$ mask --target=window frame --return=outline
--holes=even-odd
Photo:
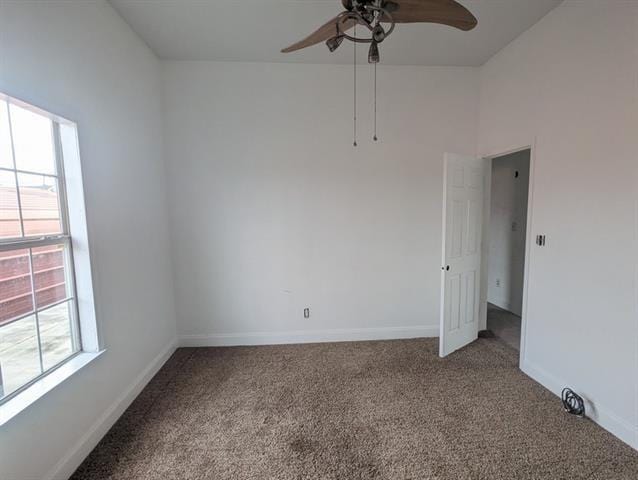
[[[29,272],[33,307],[30,312],[19,315],[0,325],[0,329],[4,327],[34,315],[38,348],[38,359],[41,373],[11,392],[0,397],[0,408],[52,373],[83,353],[91,351],[84,348],[76,274],[76,262],[74,258],[74,240],[71,227],[67,190],[68,186],[64,158],[65,147],[62,140],[61,125],[71,126],[75,135],[75,145],[67,145],[66,150],[73,148],[77,149],[77,128],[75,124],[32,105],[0,92],[0,100],[5,101],[7,105],[7,116],[11,146],[11,158],[13,168],[0,167],[0,171],[14,174],[16,185],[16,191],[21,237],[0,238],[0,252],[20,250],[29,250]],[[47,118],[51,121],[51,135],[55,169],[55,173],[42,173],[19,169],[17,164],[10,110],[11,104]],[[57,234],[34,235],[26,236],[21,202],[19,174],[36,175],[54,179],[56,183],[61,232]],[[63,245],[63,258],[65,273],[66,293],[65,298],[38,308],[36,292],[33,248]],[[43,347],[38,314],[65,303],[69,306],[72,353],[48,368],[44,368]],[[83,193],[82,185],[78,185],[82,201],[81,210],[84,215]],[[86,235],[86,220],[84,219],[84,234]],[[76,153],[79,169],[79,152]],[[94,305],[91,306],[94,321]],[[90,264],[87,272],[90,279]],[[90,289],[92,305],[92,284]],[[99,345],[96,337],[95,346]],[[91,350],[97,352],[97,348]]]

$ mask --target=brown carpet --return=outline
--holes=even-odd
[[[482,339],[445,359],[437,358],[437,339],[252,347],[179,349],[75,473],[72,480],[223,479],[451,479],[551,479],[638,480],[638,454],[589,420],[577,419],[563,412],[558,398],[517,370],[517,353],[497,339]]]

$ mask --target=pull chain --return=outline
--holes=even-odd
[[[354,113],[353,118],[354,122],[353,137],[353,146],[357,147],[357,93],[357,79],[356,56],[356,42],[353,42],[353,66],[354,92],[353,111]],[[356,38],[356,23],[354,29],[354,35]]]
[[[374,134],[373,139],[375,142],[378,140],[377,133],[377,63],[374,63]]]

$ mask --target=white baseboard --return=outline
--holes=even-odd
[[[512,311],[512,306],[510,302],[507,299],[503,298],[490,298],[492,299],[488,299],[488,302],[500,308],[508,311]]]
[[[173,353],[177,347],[177,342],[174,340],[167,344],[162,350],[134,380],[124,392],[111,404],[72,448],[68,452],[50,471],[44,478],[48,480],[67,480],[113,425],[120,417],[147,384]]]
[[[587,417],[638,451],[638,426],[629,421],[623,419],[598,402],[594,403],[585,398]],[[521,366],[521,370],[556,395],[560,396],[563,388],[568,384],[545,370],[536,366],[525,360]]]
[[[179,335],[179,343],[181,347],[233,346],[250,345],[263,345],[334,342],[401,339],[419,338],[430,337],[439,337],[439,326],[417,326],[415,327],[394,327],[351,329],[342,329],[303,331],[238,333],[191,335]]]

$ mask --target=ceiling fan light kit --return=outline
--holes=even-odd
[[[343,39],[347,39],[352,42],[357,43],[370,43],[376,52],[376,61],[369,61],[369,63],[378,63],[378,49],[377,44],[382,42],[391,34],[395,27],[395,23],[389,10],[381,6],[385,4],[396,5],[392,2],[385,2],[385,0],[370,0],[366,1],[350,0],[343,0],[346,10],[338,15],[335,20],[335,35],[325,42],[332,53],[342,43]],[[350,36],[347,32],[351,25],[362,25],[368,29],[370,33],[370,38],[364,37]],[[387,30],[382,26],[381,21],[385,21],[391,23]]]
[[[379,63],[380,59],[379,51],[378,49],[377,42],[372,42],[370,46],[368,57],[368,63],[372,64],[376,64]]]
[[[326,43],[327,47],[329,48],[330,52],[334,52],[341,44],[342,43],[344,38],[343,36],[338,36],[340,37],[333,37],[327,40]]]
[[[336,51],[346,39],[354,43],[354,123],[355,139],[353,144],[357,147],[356,136],[356,43],[369,43],[368,62],[374,65],[374,75],[375,131],[373,139],[377,141],[376,128],[376,66],[380,59],[379,45],[391,35],[397,23],[438,23],[466,31],[475,28],[478,22],[471,12],[454,0],[341,0],[344,10],[307,37],[282,50],[282,53],[290,53],[316,44],[325,42],[330,52]],[[358,37],[356,31],[357,24],[363,26],[370,36]],[[347,33],[350,29],[354,29],[354,36]]]

